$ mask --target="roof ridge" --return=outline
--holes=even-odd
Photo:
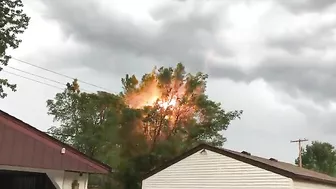
[[[284,164],[294,167],[292,168],[300,169],[304,171],[310,172],[312,173],[321,175],[329,177],[333,179],[336,179],[336,177],[331,176],[327,174],[315,171],[302,167],[300,167],[294,164],[288,162],[280,161],[275,162],[264,157],[253,155],[247,155],[243,154],[240,152],[225,148],[219,147],[214,147],[207,144],[204,144],[210,147],[219,149],[234,153],[237,153],[235,154],[243,156],[247,158],[252,157],[261,159],[270,162],[268,163],[277,164]],[[272,166],[271,164],[270,166]]]
[[[330,177],[331,178],[336,179],[336,177],[331,176],[324,173],[322,173],[315,171],[302,167],[300,167],[294,164],[288,162],[280,161],[282,160],[275,162],[273,161],[264,157],[259,156],[251,154],[252,155],[247,155],[243,154],[240,152],[225,148],[219,147],[213,147],[215,148],[216,148],[228,151],[229,152],[237,153],[237,155],[241,155],[247,157],[245,158],[253,157],[262,159],[266,161],[269,161],[271,163],[287,164],[287,165],[295,167],[295,168],[310,172],[315,173],[313,174],[318,174]],[[204,144],[206,145],[208,144]],[[208,145],[209,146],[211,145]],[[214,146],[211,146],[212,147]]]

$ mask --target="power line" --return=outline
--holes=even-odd
[[[63,90],[63,88],[53,85],[43,82],[29,78],[21,75],[17,74],[4,70],[0,71],[3,72],[13,75],[14,75],[18,77],[19,77],[35,82],[45,85],[55,88]]]
[[[73,80],[77,78],[75,78],[71,77],[67,75],[54,71],[43,67],[39,66],[36,65],[23,60],[21,60],[13,57],[10,59],[13,59],[17,61],[34,67],[50,72],[60,76],[68,78]],[[101,87],[97,85],[81,80],[77,79],[79,82],[84,83],[88,85],[102,89],[106,91],[110,91],[109,90],[103,87]]]
[[[67,85],[63,83],[52,79],[50,79],[46,77],[41,76],[36,74],[25,71],[20,69],[9,66],[5,66],[11,69],[19,71],[33,76],[41,78],[46,80],[60,84],[64,86],[65,86]]]
[[[66,84],[52,79],[35,74],[30,72],[19,69],[14,67],[8,66],[5,67],[8,68],[24,73],[37,77],[50,81],[55,83],[60,84],[63,86],[66,86]],[[3,70],[1,71],[3,71],[10,74],[26,79],[40,83],[49,85],[50,87],[50,84],[46,83],[40,81],[25,77],[21,75],[20,75],[10,72]],[[91,91],[81,88],[80,90],[86,92],[91,93]],[[57,86],[51,85],[53,86],[63,90],[65,88],[61,88]]]

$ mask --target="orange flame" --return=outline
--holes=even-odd
[[[142,89],[142,91],[130,94],[127,94],[126,98],[126,102],[130,107],[135,108],[141,108],[145,106],[152,106],[158,99],[161,95],[160,91],[157,87],[156,83],[154,81],[152,84],[146,85],[144,89]]]
[[[157,86],[157,84],[154,80],[153,82],[147,85],[140,91],[135,93],[129,94],[127,94],[126,98],[125,96],[126,102],[130,107],[135,108],[141,108],[147,106],[152,106],[157,102],[159,106],[160,106],[165,109],[169,107],[170,106],[176,106],[177,104],[177,99],[184,90],[179,89],[176,95],[177,96],[169,97],[172,99],[167,100],[163,100],[162,96],[162,92],[160,90]]]
[[[159,88],[156,80],[147,83],[139,90],[133,93],[126,94],[125,99],[126,103],[132,108],[138,108],[140,109],[146,106],[152,106],[157,105],[161,107],[162,113],[164,116],[166,126],[164,131],[157,128],[164,127],[161,125],[162,121],[158,121],[158,123],[151,123],[145,122],[139,123],[138,131],[143,133],[147,137],[148,141],[152,141],[156,139],[163,140],[171,136],[174,131],[176,127],[187,127],[188,120],[195,118],[197,109],[193,103],[192,98],[200,94],[204,91],[202,87],[198,88],[191,94],[186,94],[185,84],[180,83],[184,81],[174,81],[167,87],[170,89],[163,89]],[[182,104],[180,100],[185,96],[189,102]],[[169,90],[168,95],[163,94],[165,90]]]

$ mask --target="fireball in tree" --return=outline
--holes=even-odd
[[[128,106],[142,111],[142,121],[138,126],[138,131],[145,135],[148,142],[155,146],[156,142],[170,140],[174,138],[180,141],[191,142],[200,141],[213,142],[216,144],[226,141],[218,132],[225,129],[232,118],[238,117],[241,113],[240,111],[230,112],[227,113],[220,108],[220,104],[210,101],[205,93],[207,75],[200,72],[194,75],[190,74],[186,74],[184,67],[180,62],[175,69],[171,68],[163,68],[155,69],[150,73],[143,76],[141,82],[134,76],[127,75],[122,81],[124,91],[123,94],[125,101]]]

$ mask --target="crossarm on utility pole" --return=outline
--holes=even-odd
[[[299,147],[299,167],[302,167],[302,142],[305,142],[309,140],[307,139],[300,139],[296,140],[289,141],[292,143],[298,143]]]

